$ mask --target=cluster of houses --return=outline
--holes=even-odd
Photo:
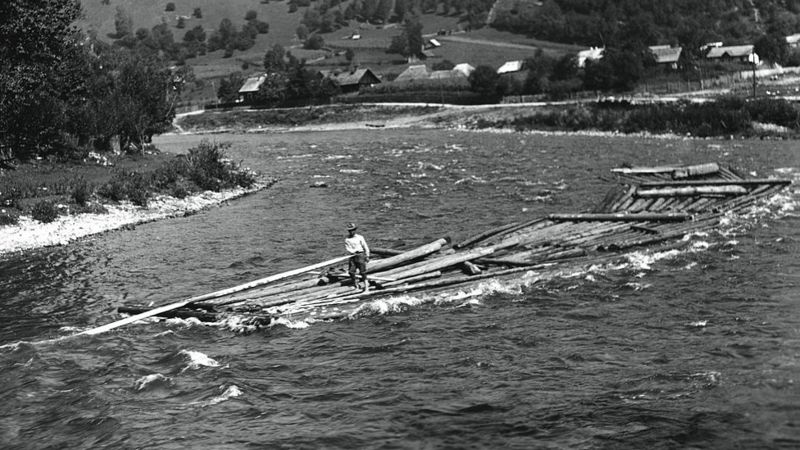
[[[358,92],[361,88],[375,85],[381,83],[381,79],[370,68],[352,68],[344,71],[320,70],[319,75],[332,81],[339,87],[342,93]],[[394,82],[411,82],[419,80],[466,80],[475,68],[469,64],[461,63],[449,70],[431,70],[424,64],[413,64],[397,76]],[[724,46],[722,42],[712,42],[701,47],[707,61],[735,61],[757,65],[762,63],[752,44]],[[674,69],[678,69],[678,62],[683,50],[681,46],[657,45],[648,47],[656,64]],[[239,91],[240,101],[250,102],[265,80],[267,75],[261,74],[247,79]],[[603,57],[604,49],[593,47],[577,53],[577,67],[585,67],[587,61],[596,61]],[[496,72],[501,75],[523,72],[526,68],[524,60],[506,61]],[[785,37],[787,45],[791,48],[800,48],[800,33]],[[442,45],[438,40],[431,39],[425,43],[424,52]],[[354,35],[351,39],[357,39]]]

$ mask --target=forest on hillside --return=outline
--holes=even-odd
[[[722,41],[728,44],[751,43],[763,35],[786,36],[800,31],[800,0],[557,0],[534,1],[528,0],[499,0],[490,19],[493,27],[526,34],[545,40],[594,46],[615,46],[636,41],[644,45],[667,44],[681,45],[690,49],[697,49],[706,42]]]

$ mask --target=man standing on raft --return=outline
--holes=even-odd
[[[349,235],[345,240],[345,250],[352,255],[349,261],[348,271],[352,282],[356,290],[361,288],[356,279],[356,268],[360,271],[364,283],[363,292],[369,292],[369,285],[366,272],[366,265],[369,260],[370,252],[369,248],[363,236],[356,233],[357,227],[354,223],[347,224],[347,230]]]

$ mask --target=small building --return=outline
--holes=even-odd
[[[343,72],[320,71],[320,73],[334,82],[340,88],[343,93],[356,92],[362,87],[367,87],[381,83],[380,79],[368,68],[361,68]]]
[[[429,49],[441,47],[442,44],[436,39],[432,38],[426,42],[424,49]]]
[[[761,62],[758,56],[754,51],[754,46],[749,44],[748,45],[728,46],[723,46],[711,48],[706,56],[706,59],[711,60],[734,61],[745,63],[751,63],[757,65]]]
[[[266,74],[262,74],[260,75],[254,76],[247,78],[245,82],[239,90],[238,92],[240,99],[246,103],[251,103],[258,92],[261,86],[266,79]]]
[[[585,67],[587,61],[595,61],[603,58],[604,48],[592,47],[591,48],[584,50],[578,52],[577,57],[577,67],[581,68]]]
[[[453,71],[457,71],[463,73],[465,76],[469,77],[469,76],[475,69],[476,68],[467,63],[461,63],[454,66]]]
[[[788,47],[792,48],[796,48],[800,47],[800,33],[795,34],[784,37],[786,42]]]
[[[524,60],[517,60],[515,61],[508,61],[504,63],[501,67],[497,69],[497,73],[501,75],[503,74],[519,72],[523,70],[524,66]]]
[[[401,72],[398,76],[394,81],[399,82],[405,82],[417,80],[428,79],[429,77],[429,73],[427,67],[423,64],[418,65],[412,65],[408,67],[405,71]]]
[[[669,45],[659,45],[655,46],[650,46],[649,49],[652,54],[656,64],[661,65],[666,65],[673,69],[677,69],[680,56],[682,52],[682,47],[672,47]]]

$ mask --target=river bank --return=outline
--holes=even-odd
[[[87,213],[60,216],[50,223],[43,223],[26,216],[20,217],[17,224],[0,227],[0,256],[48,246],[65,245],[73,241],[90,236],[114,230],[130,228],[136,225],[162,219],[192,214],[205,209],[222,205],[226,202],[267,188],[272,184],[272,180],[261,180],[249,188],[237,188],[225,190],[219,192],[207,191],[181,199],[165,195],[159,195],[150,200],[147,207],[137,206],[128,201],[104,205],[105,213]]]

